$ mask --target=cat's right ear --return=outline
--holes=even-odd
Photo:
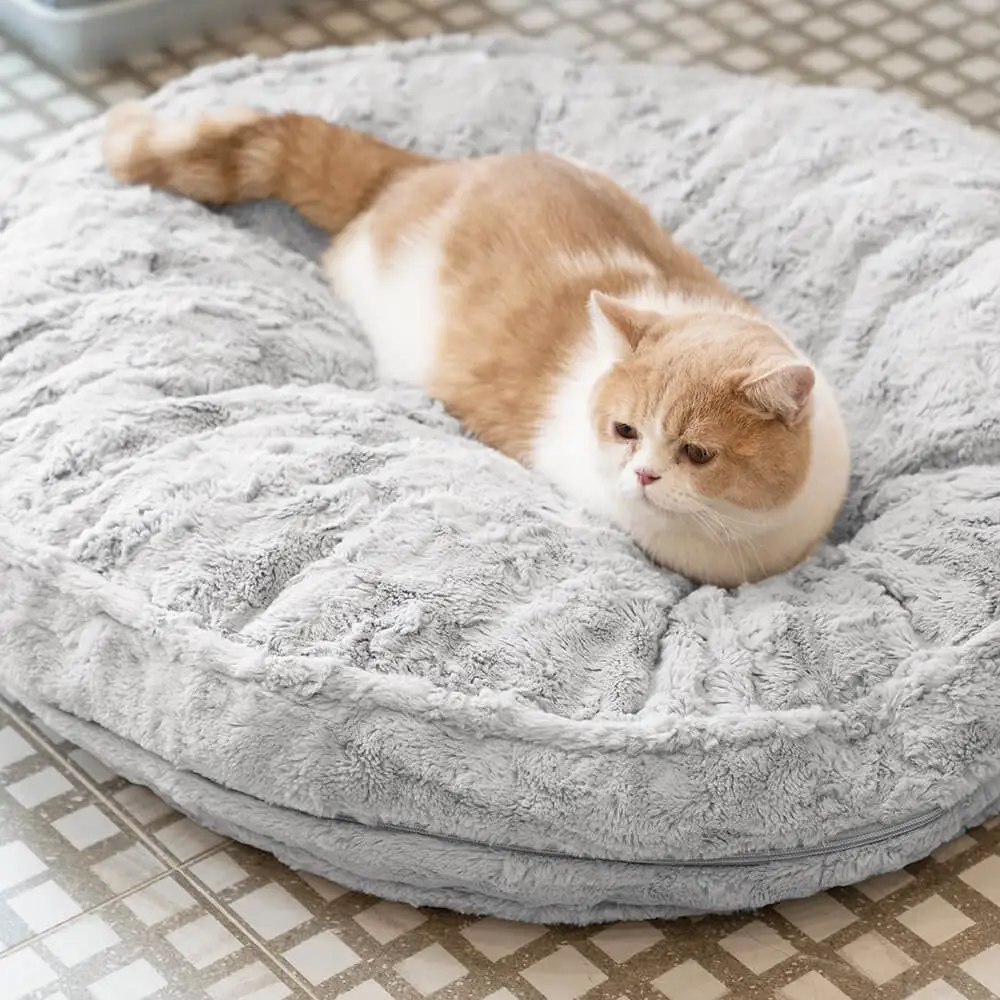
[[[634,351],[649,327],[649,318],[647,314],[632,307],[622,300],[595,290],[590,293],[588,305],[591,322],[599,342],[611,348],[617,353]]]

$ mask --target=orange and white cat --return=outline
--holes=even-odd
[[[624,527],[653,560],[702,581],[729,587],[787,570],[811,553],[831,526],[845,495],[849,464],[845,431],[834,395],[822,376],[779,332],[658,226],[645,208],[602,174],[548,154],[534,152],[444,161],[390,146],[372,137],[310,116],[234,111],[188,123],[160,121],[134,102],[110,112],[103,149],[110,172],[122,182],[145,183],[212,204],[279,198],[336,237],[323,262],[335,292],[353,307],[371,341],[381,376],[418,385],[443,402],[478,438],[537,470],[575,501]]]

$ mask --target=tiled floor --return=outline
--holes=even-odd
[[[282,997],[357,1000],[620,1000],[713,1000],[720,998],[978,1000],[1000,996],[1000,822],[973,831],[904,872],[755,913],[732,917],[574,929],[525,926],[381,902],[310,876],[299,876],[258,851],[229,843],[181,818],[146,790],[131,785],[0,701],[0,1000],[25,998],[275,1000]],[[269,56],[289,49],[458,30],[519,32],[596,46],[610,54],[677,62],[696,60],[788,78],[894,89],[982,127],[1000,129],[1000,0],[546,0],[312,0],[298,12],[137,57],[106,71],[64,74],[0,37],[0,167],[24,159],[50,135],[120,99],[141,95],[192,67],[247,51]]]
[[[130,785],[23,713],[0,700],[0,996],[5,1000],[137,1000],[148,997],[182,1000],[278,1000],[285,997],[359,1000],[606,1000],[707,1000],[775,997],[779,1000],[839,1000],[872,997],[926,1000],[983,1000],[1000,995],[1000,821],[969,833],[908,870],[746,915],[580,928],[540,927],[414,908],[368,897],[315,877],[296,874],[263,853],[222,839],[178,815],[146,789]]]
[[[702,61],[740,72],[764,73],[786,79],[890,89],[982,127],[1000,129],[1000,0],[537,0],[305,0],[297,11],[273,16],[256,25],[224,31],[214,37],[184,39],[169,51],[140,53],[116,67],[95,72],[67,73],[33,59],[26,51],[0,37],[0,164],[29,156],[48,135],[123,98],[141,96],[195,66],[251,51],[266,57],[292,49],[416,36],[440,31],[509,32],[549,37],[569,45],[588,45],[608,54],[674,62]]]

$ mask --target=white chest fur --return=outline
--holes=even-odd
[[[585,341],[554,390],[547,412],[536,433],[530,464],[566,494],[592,511],[611,517],[615,516],[616,500],[609,475],[605,469],[593,425],[592,396],[594,388],[601,377],[618,359],[609,348],[591,341]]]

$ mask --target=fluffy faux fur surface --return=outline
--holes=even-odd
[[[417,391],[374,380],[371,353],[349,312],[333,298],[314,259],[324,240],[289,213],[266,204],[220,213],[160,192],[119,186],[102,170],[98,123],[83,125],[14,181],[0,215],[0,683],[121,771],[151,784],[199,820],[342,882],[393,897],[524,918],[584,920],[742,907],[849,881],[913,860],[1000,801],[1000,193],[996,141],[866,93],[800,90],[697,71],[588,63],[509,42],[453,40],[226,63],[172,84],[151,101],[159,111],[186,115],[229,104],[317,113],[433,154],[459,155],[536,146],[586,160],[629,187],[720,275],[792,334],[838,388],[855,446],[855,478],[831,542],[793,573],[734,591],[693,586],[645,561],[624,533],[578,510],[535,474],[461,434],[456,423]]]

